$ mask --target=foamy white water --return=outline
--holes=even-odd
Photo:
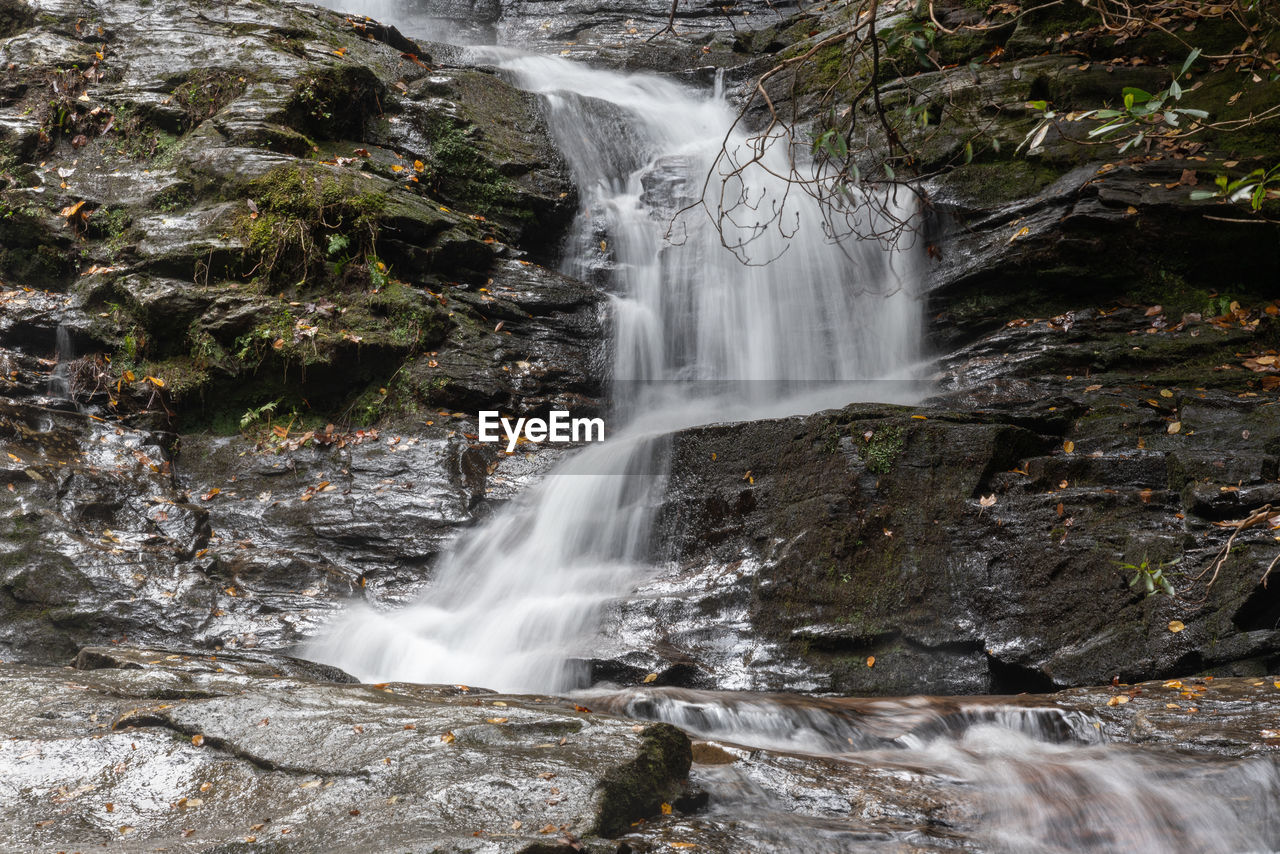
[[[665,439],[675,429],[716,421],[767,417],[843,404],[867,394],[867,388],[838,387],[838,382],[908,376],[919,349],[917,269],[911,250],[888,251],[875,242],[838,246],[826,241],[817,205],[768,172],[786,173],[785,151],[771,151],[763,164],[741,176],[757,212],[738,211],[723,243],[744,243],[757,265],[745,264],[725,247],[709,216],[701,209],[676,212],[702,197],[704,182],[734,119],[732,108],[716,92],[697,92],[653,75],[614,74],[556,58],[489,49],[486,57],[546,100],[549,125],[571,166],[584,203],[564,256],[566,272],[600,283],[612,294],[614,414],[609,442],[582,450],[496,520],[465,536],[416,605],[392,613],[356,608],[310,647],[308,654],[366,679],[475,684],[507,691],[556,692],[581,687],[584,675],[571,662],[586,657],[603,607],[629,591],[650,568],[651,520],[665,488]],[[800,383],[808,399],[779,399],[778,383]],[[789,235],[758,224],[780,207]],[[711,399],[715,381],[732,381],[731,399]],[[876,385],[874,396],[895,397],[905,392]],[[721,190],[714,179],[706,191],[712,200]]]

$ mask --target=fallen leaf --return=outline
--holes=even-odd
[[[993,506],[996,502],[996,497],[994,493],[987,496],[983,496],[979,498],[979,503],[981,507],[985,508]]]
[[[196,734],[191,737],[191,742],[193,745],[198,747],[202,745],[204,741],[204,736],[201,734]]]
[[[1167,434],[1177,434],[1181,432],[1182,426],[1180,422],[1176,421],[1171,423],[1167,426]]]
[[[1109,698],[1106,705],[1110,707],[1128,703],[1131,698],[1127,695],[1119,695]]]
[[[1075,446],[1073,440],[1067,440],[1063,442],[1062,448],[1064,452],[1068,454],[1073,454]]]
[[[642,682],[646,684],[654,682],[658,678],[658,674],[651,672],[643,678]]]
[[[1168,630],[1172,633],[1178,633],[1182,631],[1186,628],[1185,624],[1179,620],[1173,620],[1168,623]]]
[[[868,656],[866,660],[866,666],[869,668],[873,668],[876,662],[876,658],[873,656]]]

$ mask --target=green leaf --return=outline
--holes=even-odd
[[[1168,90],[1169,94],[1175,99],[1180,99],[1182,95],[1182,88],[1175,79],[1171,84]]]
[[[1185,108],[1181,108],[1177,111],[1183,115],[1204,119],[1209,117],[1209,113],[1203,110]]]
[[[1043,100],[1028,101],[1028,106],[1042,112],[1048,109],[1047,101]]]
[[[894,180],[896,177],[896,173],[890,165],[886,163],[884,166],[884,170],[886,177],[890,180]]]
[[[1201,49],[1197,47],[1198,48],[1193,49],[1182,66],[1177,76],[1180,77],[1187,72],[1190,67],[1201,54]]]
[[[1121,92],[1125,97],[1127,107],[1133,103],[1142,104],[1152,100],[1155,96],[1145,90],[1135,87],[1124,87]]]
[[[1204,190],[1195,190],[1190,193],[1190,199],[1198,201],[1203,200],[1219,197],[1220,193],[1214,191]]]
[[[967,164],[971,163],[974,155],[972,141],[970,141],[965,143],[964,150],[964,163]]]

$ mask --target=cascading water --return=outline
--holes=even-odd
[[[65,324],[60,323],[56,331],[55,344],[55,361],[48,383],[49,396],[65,400],[71,400],[69,364],[75,357],[73,346],[69,332]]]
[[[781,145],[729,189],[748,193],[760,220],[779,210],[789,233],[742,219],[719,232],[701,210],[678,211],[698,199],[735,116],[723,99],[652,76],[615,74],[548,57],[492,52],[506,71],[547,101],[549,122],[582,190],[583,206],[567,253],[569,273],[602,282],[614,296],[614,438],[579,452],[509,512],[470,536],[441,565],[420,604],[389,615],[357,609],[308,653],[365,678],[471,683],[506,690],[559,692],[583,685],[573,661],[588,654],[600,609],[627,592],[646,569],[653,510],[663,496],[663,440],[671,431],[701,423],[779,415],[848,403],[861,391],[839,383],[904,375],[917,356],[919,315],[912,253],[888,250],[872,242],[837,247],[825,238],[817,204],[770,173],[786,172]],[[763,264],[745,264],[722,244],[740,244]],[[804,400],[780,398],[779,388],[816,388]],[[732,384],[732,398],[714,396],[721,383]],[[886,385],[876,388],[881,397],[902,392]],[[747,145],[740,135],[729,138],[730,149]],[[715,180],[706,190],[710,199],[721,191]],[[910,215],[904,197],[899,216]]]

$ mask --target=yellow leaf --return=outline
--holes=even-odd
[[[1073,453],[1075,448],[1073,440],[1067,440],[1063,442],[1062,448],[1065,453],[1069,454]]]
[[[335,55],[340,57],[344,57],[348,50],[344,47],[345,48],[339,48],[332,51]]]
[[[502,724],[507,723],[509,719],[506,717],[496,717],[492,718],[488,718],[488,722],[494,724]]]
[[[413,165],[415,170],[419,172],[424,172],[425,166],[421,160],[415,160]]]
[[[694,843],[680,842],[670,842],[668,843],[672,848],[689,849],[698,848],[698,845]]]
[[[873,656],[868,656],[866,660],[866,666],[869,668],[873,668],[876,662],[876,658]]]
[[[1013,242],[1030,233],[1030,227],[1022,227],[1010,238],[1009,243]]]
[[[1131,698],[1127,695],[1118,695],[1110,698],[1107,702],[1107,706],[1115,706],[1128,703]]]
[[[1175,397],[1173,391],[1166,389],[1162,389],[1159,393],[1161,397],[1169,398]]]
[[[661,804],[661,813],[664,815],[668,815],[672,814],[673,809],[671,804],[665,802]]]
[[[198,747],[202,745],[204,741],[204,736],[201,734],[196,734],[191,737],[191,742],[193,745]]]
[[[126,370],[123,375],[123,379],[127,382],[131,383],[135,381],[136,376],[132,370]]]
[[[911,418],[915,420],[928,420],[928,417],[924,415],[920,415],[912,415]]]
[[[453,744],[456,740],[456,736],[450,731],[443,734],[440,739],[443,742],[447,744]]]
[[[646,684],[654,682],[658,677],[658,673],[649,673],[644,677],[642,681]]]
[[[401,172],[405,169],[402,165],[396,164],[391,167],[393,172]]]
[[[1168,425],[1167,430],[1167,434],[1177,434],[1181,432],[1182,426],[1180,422],[1173,422]]]
[[[1186,628],[1185,624],[1179,620],[1171,620],[1168,625],[1168,630],[1172,633],[1178,633],[1182,631]]]

